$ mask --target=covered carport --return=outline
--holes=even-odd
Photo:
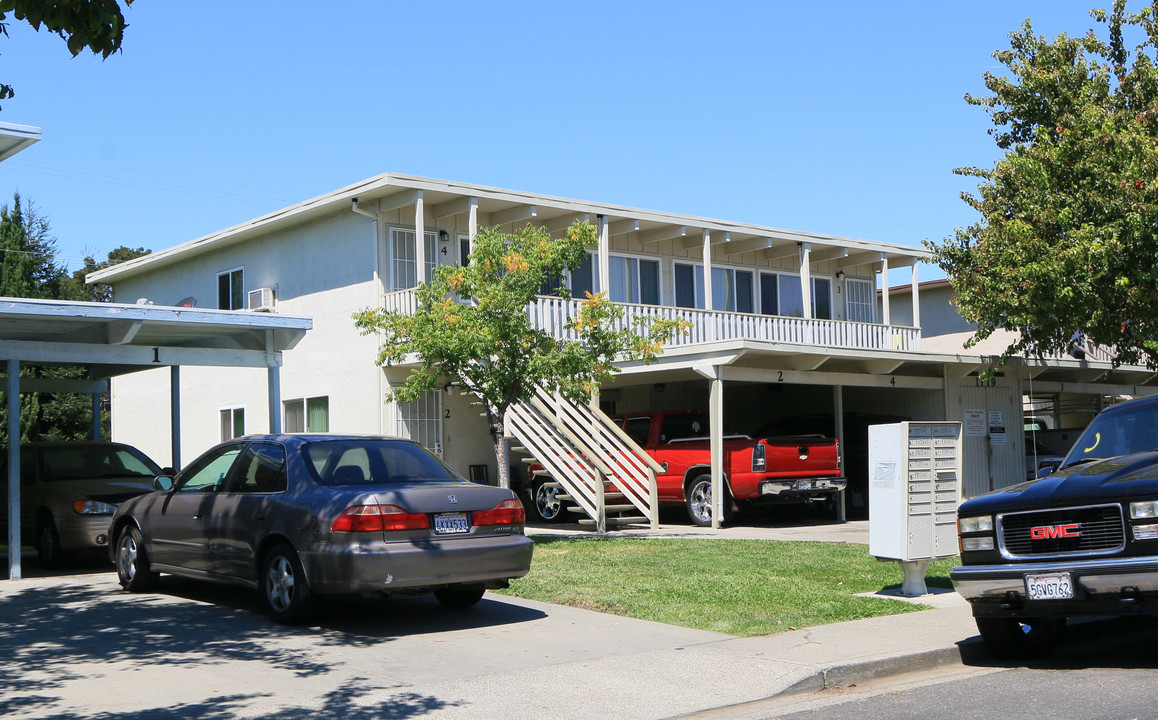
[[[73,392],[93,395],[93,438],[100,439],[100,395],[108,390],[109,377],[167,366],[170,370],[169,398],[157,398],[157,412],[171,415],[172,466],[180,468],[181,398],[180,367],[189,366],[266,368],[270,432],[281,432],[280,370],[284,351],[293,348],[313,325],[310,318],[255,312],[154,306],[7,298],[0,298],[0,358],[5,364],[9,438],[20,438],[20,392]],[[9,579],[20,579],[20,442],[9,442],[7,450]],[[83,378],[74,380],[20,378],[21,366],[63,366],[82,366],[86,371]]]
[[[1034,388],[1136,396],[1158,393],[1158,374],[1141,367],[1113,367],[1111,363],[1067,358],[1013,358],[990,378],[983,375],[997,357],[953,352],[885,350],[860,350],[736,340],[668,350],[654,364],[626,363],[614,383],[603,388],[600,400],[616,402],[616,412],[650,409],[706,408],[711,413],[712,469],[715,518],[722,518],[722,465],[719,461],[725,417],[741,432],[751,432],[747,424],[763,405],[781,404],[780,414],[832,413],[836,437],[844,448],[850,447],[843,420],[852,402],[855,410],[897,415],[913,420],[963,420],[980,412],[983,426],[965,428],[963,490],[966,498],[1024,480],[1024,446],[1022,432],[1022,389]],[[725,407],[726,388],[732,389]]]

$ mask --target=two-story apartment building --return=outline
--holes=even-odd
[[[116,301],[172,304],[191,295],[202,305],[247,312],[268,311],[313,317],[314,329],[294,350],[281,375],[282,417],[270,418],[262,377],[252,371],[187,369],[182,376],[183,456],[188,457],[225,438],[278,425],[286,430],[384,433],[413,437],[433,449],[464,475],[498,477],[486,424],[472,398],[455,390],[434,392],[420,403],[387,403],[385,394],[407,369],[376,367],[376,338],[361,336],[350,315],[363,307],[413,308],[413,286],[440,264],[468,262],[472,238],[480,226],[518,227],[531,222],[559,234],[575,219],[586,219],[599,229],[587,263],[568,278],[574,293],[604,290],[631,315],[679,315],[692,323],[691,333],[673,341],[653,366],[626,364],[614,383],[602,389],[601,404],[608,411],[702,408],[717,397],[735,430],[746,432],[801,416],[832,415],[837,435],[845,435],[842,419],[851,415],[960,420],[966,409],[982,407],[1008,414],[1010,426],[1021,422],[1019,389],[977,379],[985,360],[963,352],[930,352],[923,349],[916,265],[928,256],[912,246],[837,237],[388,173],[209,235],[90,275],[89,281],[112,284]],[[168,454],[168,415],[149,404],[170,382],[165,370],[117,378],[113,386],[113,435],[163,460]],[[965,470],[966,495],[1020,478],[1023,448],[1019,431],[1001,445],[967,436],[965,445],[986,462]],[[568,303],[546,295],[528,310],[544,327],[562,328]],[[892,314],[888,289],[895,282],[909,284],[903,323]],[[849,476],[867,475],[867,468],[849,468]],[[863,496],[850,498],[853,508],[864,505]]]

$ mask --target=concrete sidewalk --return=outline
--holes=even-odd
[[[243,590],[200,584],[164,576],[159,594],[135,595],[122,592],[110,572],[0,582],[0,717],[33,718],[173,719],[190,717],[360,720],[413,717],[450,718],[668,718],[760,701],[785,693],[813,691],[960,661],[962,647],[977,642],[969,608],[954,592],[919,598],[933,609],[747,639],[490,594],[473,610],[449,613],[430,598],[395,599],[388,602],[334,605],[320,626],[305,628],[278,627],[260,614],[256,596]],[[795,528],[738,527],[712,532],[673,525],[669,533],[713,537],[781,537],[797,533]],[[867,524],[811,528],[810,536],[867,537]],[[528,528],[528,534],[570,534],[578,531],[566,528]]]

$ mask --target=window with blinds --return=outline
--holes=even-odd
[[[860,279],[846,278],[844,282],[846,298],[846,315],[848,321],[857,322],[875,322],[875,287],[872,281]]]
[[[391,228],[389,246],[391,258],[391,290],[394,291],[412,288],[418,286],[416,235],[416,231],[400,228]],[[425,232],[425,282],[432,280],[437,257],[437,232]]]
[[[245,434],[244,421],[244,408],[228,408],[220,410],[220,440],[223,442]]]
[[[425,393],[416,401],[404,403],[395,403],[395,428],[394,432],[397,436],[412,439],[435,453],[441,455],[442,423],[443,418],[441,393],[437,389]]]
[[[283,431],[290,433],[313,432],[329,432],[329,419],[328,396],[298,399],[283,401]]]

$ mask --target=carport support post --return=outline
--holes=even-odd
[[[171,429],[171,467],[178,472],[181,468],[180,447],[181,430],[180,415],[180,366],[174,365],[170,367],[171,375],[170,379]]]
[[[9,580],[18,580],[22,578],[21,569],[20,486],[19,470],[20,466],[20,395],[19,360],[9,359],[7,363],[7,402],[8,420],[7,427],[9,440],[7,457],[8,467],[8,538]]]
[[[92,417],[91,436],[93,440],[98,441],[102,440],[101,433],[101,410],[100,393],[93,392],[91,396]]]
[[[842,523],[846,521],[847,497],[848,497],[845,453],[847,452],[847,445],[845,441],[845,429],[843,419],[843,386],[837,385],[833,386],[834,395],[834,428],[838,444],[840,463],[839,468],[841,477],[846,478],[846,488],[837,493],[836,502],[836,521]]]
[[[709,411],[710,437],[712,504],[712,527],[719,530],[724,513],[723,448],[723,385],[718,368],[712,368],[716,371],[710,382]]]
[[[280,407],[280,374],[278,366],[270,366],[267,372],[268,401],[269,411],[269,432],[272,434],[280,434],[282,430]]]

